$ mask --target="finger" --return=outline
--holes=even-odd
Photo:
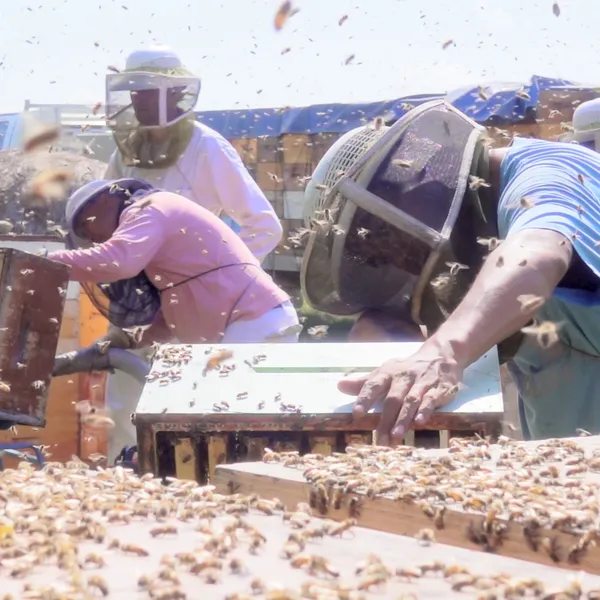
[[[451,397],[445,391],[438,388],[434,388],[425,393],[416,414],[414,418],[414,422],[419,425],[424,425],[429,419],[438,406],[443,406]]]
[[[340,380],[337,385],[339,391],[345,394],[353,396],[358,396],[362,388],[370,375],[359,375],[361,376],[347,377]]]
[[[405,433],[409,429],[418,410],[422,400],[430,388],[429,384],[420,383],[412,386],[410,390],[406,393],[396,420],[391,426],[392,432],[392,441],[396,443],[400,443],[404,437]]]
[[[367,413],[373,406],[378,399],[385,396],[389,389],[391,382],[391,376],[376,370],[371,373],[366,380],[359,393],[353,411],[355,416],[360,417]]]
[[[378,441],[379,445],[384,445],[388,446],[392,443],[391,434],[400,412],[405,398],[411,389],[414,379],[411,375],[407,374],[403,376],[395,378],[391,384],[384,402],[381,418],[377,430]]]

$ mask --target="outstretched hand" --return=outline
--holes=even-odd
[[[433,346],[424,345],[416,354],[404,359],[391,359],[367,375],[343,379],[338,384],[338,389],[343,393],[357,397],[353,412],[356,419],[364,416],[380,397],[384,399],[381,419],[377,430],[378,444],[386,446],[400,443],[413,422],[418,425],[425,424],[436,408],[444,405],[457,393],[464,371],[451,354]]]

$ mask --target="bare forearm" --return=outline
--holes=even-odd
[[[491,254],[463,301],[450,317],[426,343],[444,346],[451,349],[452,354],[463,367],[468,366],[493,346],[507,338],[528,323],[535,313],[535,308],[524,306],[523,297],[527,295],[548,299],[567,271],[572,250],[557,233],[537,230],[538,238],[532,241],[532,233],[528,231],[523,243],[519,243],[519,239],[511,240]]]

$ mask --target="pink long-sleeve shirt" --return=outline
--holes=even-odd
[[[148,196],[123,211],[117,228],[109,240],[88,249],[62,250],[50,253],[48,258],[71,266],[71,278],[76,281],[99,282],[108,283],[135,276],[143,270],[151,281],[161,290],[161,311],[152,329],[167,331],[182,343],[214,343],[220,340],[228,324],[238,320],[249,320],[257,318],[289,299],[288,294],[278,287],[269,275],[260,268],[260,264],[246,244],[223,222],[211,212],[180,195],[161,191]],[[153,338],[164,342],[166,335],[159,334]],[[193,278],[185,283],[177,284],[189,278]]]

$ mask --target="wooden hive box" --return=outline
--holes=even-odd
[[[181,356],[173,361],[156,360],[135,414],[141,471],[201,481],[211,477],[217,464],[251,459],[260,456],[264,447],[286,450],[326,453],[341,451],[350,443],[371,443],[372,431],[378,423],[380,406],[376,406],[367,417],[358,422],[352,419],[353,399],[337,391],[338,380],[350,371],[369,372],[392,356],[411,355],[420,344],[375,343],[371,344],[313,343],[309,344],[245,344],[209,347],[200,345],[164,347],[165,356]],[[497,355],[495,348],[466,370],[465,386],[453,400],[437,411],[423,428],[437,436],[437,445],[445,447],[452,432],[496,434],[504,411]],[[233,353],[215,370],[206,371],[207,363],[220,350]],[[412,443],[413,435],[410,431],[406,440]]]
[[[12,421],[16,424],[43,427],[46,423],[46,404],[59,335],[69,277],[69,267],[13,248],[0,248],[0,375],[3,385],[0,391],[0,419]]]

